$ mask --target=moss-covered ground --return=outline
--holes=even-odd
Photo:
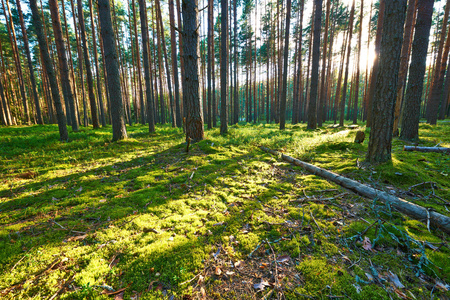
[[[433,228],[429,232],[426,224],[406,217],[378,202],[362,198],[336,185],[261,151],[258,146],[263,145],[385,191],[450,216],[446,203],[450,202],[450,155],[435,153],[403,152],[404,141],[394,139],[392,163],[372,167],[364,163],[368,139],[362,144],[353,143],[357,128],[322,128],[309,132],[304,125],[289,126],[280,132],[277,125],[241,125],[230,126],[229,134],[223,138],[216,129],[206,131],[205,140],[192,145],[188,154],[181,130],[159,125],[155,134],[148,135],[146,126],[128,126],[129,139],[111,144],[111,128],[96,130],[89,128],[70,134],[70,143],[58,142],[58,129],[55,125],[0,128],[0,299],[108,299],[270,299],[429,299],[433,297],[449,299],[450,253],[447,235]],[[450,123],[443,122],[435,126],[421,124],[419,145],[450,147]]]

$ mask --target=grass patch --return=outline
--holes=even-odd
[[[145,126],[128,126],[129,139],[111,144],[110,127],[94,130],[88,128],[70,134],[70,143],[58,143],[58,130],[56,125],[0,128],[0,275],[0,289],[4,297],[17,299],[48,298],[58,293],[62,299],[108,299],[102,291],[125,289],[125,298],[139,296],[143,299],[198,297],[205,291],[209,297],[218,299],[275,298],[273,287],[280,284],[287,299],[336,296],[357,299],[398,297],[400,291],[408,296],[427,297],[434,284],[433,295],[446,295],[436,282],[448,282],[449,276],[447,236],[438,231],[428,232],[425,224],[400,215],[377,203],[360,198],[327,181],[260,151],[257,146],[263,145],[344,175],[449,215],[448,210],[438,198],[450,199],[449,156],[435,153],[403,152],[404,141],[394,140],[392,163],[372,167],[362,166],[368,142],[353,144],[356,128],[322,128],[311,132],[303,125],[289,126],[284,132],[270,124],[231,126],[227,136],[221,136],[218,129],[206,130],[206,139],[192,146],[189,155],[184,152],[185,146],[182,132],[169,126],[157,126],[156,133],[149,135]],[[450,126],[443,122],[437,126],[420,125],[421,146],[450,146]],[[398,289],[389,279],[389,272],[395,273],[406,288]],[[374,249],[364,250],[366,236]],[[265,280],[269,284],[260,289],[253,286]],[[379,273],[379,279],[369,279]]]

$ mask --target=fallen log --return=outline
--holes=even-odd
[[[361,196],[371,199],[376,199],[389,205],[401,213],[420,221],[427,223],[427,227],[431,225],[449,234],[450,234],[450,218],[441,214],[392,195],[388,193],[378,190],[353,180],[327,170],[299,160],[281,153],[281,157],[285,161],[301,167],[305,169],[312,174],[320,176],[333,182]],[[261,146],[260,149],[271,154],[278,156],[280,155],[280,153],[266,147]]]
[[[446,153],[450,153],[450,148],[442,147],[427,147],[409,146],[404,146],[404,151],[412,151],[427,152],[431,152]]]

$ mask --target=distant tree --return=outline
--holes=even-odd
[[[199,70],[198,66],[199,56],[198,50],[199,46],[198,17],[198,0],[185,0],[182,2],[183,24],[183,42],[184,64],[184,92],[186,116],[186,139],[190,139],[194,142],[201,141],[204,137],[204,131],[199,92]]]
[[[66,120],[61,103],[59,91],[53,64],[48,51],[48,45],[44,34],[43,27],[39,11],[37,5],[36,0],[30,0],[30,7],[32,14],[32,18],[35,32],[38,40],[40,52],[43,60],[49,81],[53,100],[57,116],[59,132],[61,141],[68,141],[68,133],[66,124]]]
[[[91,69],[91,65],[89,55],[89,51],[87,41],[87,36],[85,27],[84,12],[83,14],[82,0],[77,0],[78,14],[79,23],[81,38],[81,42],[86,70],[87,81],[88,85],[88,92],[91,111],[91,114],[93,126],[94,129],[98,129],[100,127],[98,117],[97,108],[94,91],[92,70]]]
[[[150,74],[149,55],[148,51],[149,47],[148,40],[148,26],[146,5],[144,0],[139,0],[140,15],[141,23],[142,45],[143,49],[142,54],[143,52],[144,70],[144,77],[146,88],[147,110],[147,118],[149,125],[149,132],[152,133],[155,131],[154,112],[154,100],[152,96],[153,95],[152,91],[152,87],[150,79]]]
[[[62,84],[63,96],[66,100],[64,101],[70,106],[66,107],[67,113],[71,115],[71,119],[72,131],[78,131],[79,127],[75,104],[75,100],[72,89],[70,79],[69,65],[67,59],[66,51],[64,43],[61,24],[58,4],[56,0],[49,0],[49,6],[51,14],[53,31],[54,36],[58,55],[59,67],[61,82]]]
[[[28,69],[29,69],[32,93],[36,111],[35,110],[37,124],[43,124],[42,114],[39,102],[39,98],[37,93],[36,82],[34,71],[33,62],[32,64],[31,56],[28,39],[25,24],[21,7],[20,0],[16,0],[16,4],[19,16],[19,20],[21,25],[22,35],[23,44],[27,59]]]
[[[322,7],[322,0],[314,0],[315,7],[314,18],[314,36],[312,48],[312,61],[311,80],[310,97],[308,113],[308,120],[307,129],[317,129],[317,104],[319,72],[320,46],[320,39]]]
[[[286,117],[286,109],[287,87],[288,61],[289,59],[289,36],[290,30],[291,8],[291,0],[287,0],[286,22],[285,35],[284,58],[283,71],[282,92],[280,106],[280,130],[285,129]]]
[[[227,62],[228,52],[227,41],[228,43],[228,0],[221,0],[221,59],[220,64],[221,98],[221,107],[220,122],[221,120],[220,133],[222,134],[226,134],[228,130],[227,123],[227,86],[228,66]]]
[[[175,105],[175,119],[177,127],[182,127],[181,111],[180,106],[180,91],[179,82],[178,67],[177,50],[175,30],[175,25],[174,4],[174,0],[168,0],[169,7],[170,31],[171,51],[172,73],[173,73],[174,81]]]
[[[111,121],[113,129],[113,136],[112,140],[115,141],[127,138],[127,133],[125,124],[124,113],[120,80],[119,65],[113,28],[111,18],[111,12],[109,0],[98,0],[99,17],[101,26],[101,36],[103,41],[106,67],[111,106],[110,110],[111,112]]]
[[[413,40],[408,83],[406,89],[404,109],[402,115],[400,139],[412,141],[418,139],[418,134],[420,114],[420,106],[423,89],[423,84],[426,67],[427,52],[432,21],[432,17],[434,0],[422,0],[418,2],[418,11],[415,29],[414,42]]]
[[[413,27],[415,20],[416,11],[418,0],[408,0],[408,6],[406,18],[405,23],[405,27],[402,47],[401,56],[399,75],[397,86],[397,92],[395,105],[394,118],[393,132],[394,136],[398,136],[398,127],[400,116],[400,112],[401,106],[403,99],[403,89],[408,69],[408,65],[409,57],[412,41]]]
[[[367,160],[371,163],[382,163],[391,160],[392,137],[392,133],[396,92],[396,86],[398,79],[399,68],[403,34],[407,0],[387,0],[383,25],[382,41],[380,51],[380,62],[373,101],[372,114],[372,123],[368,147]]]

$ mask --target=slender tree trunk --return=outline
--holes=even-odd
[[[369,64],[367,59],[366,64],[365,77],[365,81],[364,100],[364,104],[363,121],[366,121],[367,117],[368,109],[368,75],[369,73],[368,68]],[[367,50],[367,57],[369,57],[370,45],[370,34],[371,30],[372,14],[373,4],[373,0],[372,0],[371,5],[369,17],[368,33]]]
[[[95,25],[94,20],[94,12],[92,2],[92,0],[89,0],[90,15],[91,23],[92,37],[93,47],[94,59],[96,75],[97,83],[97,93],[99,102],[100,110],[100,115],[102,126],[103,127],[107,126],[106,125],[106,121],[104,107],[102,91],[102,86],[100,76],[97,48],[96,37]]]
[[[411,61],[410,65],[409,78],[404,99],[405,103],[403,112],[402,113],[402,123],[400,137],[401,139],[413,141],[418,139],[418,134],[420,114],[420,105],[422,96],[424,76],[426,68],[427,51],[428,47],[430,31],[432,22],[432,17],[434,0],[422,0],[418,2],[418,11],[415,29],[414,40],[412,46]]]
[[[149,47],[148,42],[148,33],[147,12],[145,3],[145,0],[139,0],[140,15],[141,23],[142,45],[143,49],[144,71],[144,77],[146,88],[147,110],[147,117],[149,125],[149,132],[151,133],[155,132],[154,117],[154,104],[152,96],[152,86],[150,80],[149,52],[148,51]]]
[[[348,26],[349,34],[347,56],[344,78],[342,97],[341,101],[339,102],[340,106],[340,113],[339,126],[344,126],[345,108],[345,104],[347,91],[348,77],[350,60],[351,48],[352,34],[353,30],[353,26],[355,7],[355,0],[353,0],[352,8],[351,9],[350,13],[349,28]],[[347,108],[350,109],[350,107]]]
[[[239,97],[238,88],[239,90],[238,83],[238,52],[237,39],[238,31],[237,26],[238,22],[237,15],[237,1],[239,0],[234,0],[233,2],[234,10],[233,8],[234,18],[234,51],[234,123],[238,123],[239,121]]]
[[[53,66],[48,50],[48,47],[43,30],[42,29],[43,27],[39,11],[37,5],[36,0],[29,0],[30,7],[32,14],[32,18],[35,32],[38,40],[40,52],[46,69],[51,88],[53,101],[54,101],[55,108],[57,115],[58,125],[60,136],[60,141],[67,141],[69,137],[66,124],[66,120],[61,103],[59,91],[56,79],[56,75]]]
[[[441,79],[441,74],[442,56],[445,40],[450,7],[450,0],[447,0],[446,5],[442,26],[440,34],[439,45],[438,52],[435,65],[435,71],[433,75],[433,79],[431,87],[431,95],[428,102],[427,107],[426,115],[428,124],[429,123],[432,125],[436,125],[440,100],[442,93],[442,89],[443,79]]]
[[[180,128],[182,127],[182,122],[180,104],[180,96],[179,77],[178,72],[177,51],[176,42],[175,27],[174,2],[173,0],[169,0],[169,17],[170,21],[171,47],[172,72],[173,73],[174,81],[175,103],[175,116],[176,126]]]
[[[135,40],[135,44],[136,54],[135,53],[137,69],[136,71],[138,76],[138,85],[140,106],[141,110],[140,111],[140,120],[141,124],[145,124],[146,123],[145,112],[145,106],[143,92],[143,88],[141,70],[141,61],[139,47],[139,41],[137,31],[137,24],[136,7],[135,0],[132,0],[133,19],[133,23]]]
[[[283,72],[282,91],[280,107],[280,130],[285,130],[286,114],[286,109],[287,87],[287,82],[289,51],[289,39],[290,29],[291,7],[291,0],[287,0],[287,10],[285,35],[284,58]]]
[[[359,26],[358,45],[358,49],[356,61],[356,69],[355,86],[354,91],[355,93],[353,105],[353,124],[357,124],[358,108],[359,91],[360,71],[360,64],[361,46],[362,32],[363,16],[364,0],[361,0],[361,6],[360,17]]]
[[[326,63],[327,53],[329,20],[330,12],[331,0],[327,0],[326,5],[326,15],[323,46],[322,63],[321,78],[320,91],[317,103],[317,126],[322,128],[322,124],[324,117],[324,105],[326,102],[325,81],[326,67],[325,69]]]
[[[396,91],[396,85],[398,81],[398,77],[405,17],[406,13],[407,0],[398,0],[396,1],[386,1],[386,6],[381,46],[380,51],[380,59],[379,72],[377,78],[372,110],[373,110],[371,132],[370,131],[367,159],[370,163],[382,163],[391,160],[392,136],[393,120]]]
[[[227,122],[227,78],[228,70],[227,59],[228,55],[227,51],[228,33],[228,0],[222,0],[221,3],[221,65],[220,71],[221,83],[221,116],[220,114],[221,121],[220,132],[222,135],[227,133],[228,129]]]
[[[88,85],[88,92],[91,111],[91,115],[94,130],[100,128],[98,119],[97,108],[94,91],[93,83],[93,79],[90,61],[89,56],[87,40],[85,27],[83,10],[82,5],[82,0],[77,0],[78,9],[79,27],[80,25],[81,40],[83,52],[84,59],[86,68],[86,72]]]
[[[316,115],[317,108],[317,104],[319,71],[320,49],[320,26],[316,26],[321,24],[322,6],[322,0],[314,0],[315,8],[314,19],[314,37],[312,53],[312,59],[311,82],[310,101],[308,113],[308,120],[307,129],[317,129],[317,113]]]
[[[175,106],[172,90],[171,78],[169,65],[167,51],[164,34],[164,29],[162,21],[161,10],[160,4],[159,0],[156,0],[156,6],[157,10],[156,11],[158,15],[157,20],[159,20],[160,24],[159,25],[160,31],[159,31],[162,44],[166,73],[167,81],[167,85],[169,94],[170,112],[172,127],[176,127]]]
[[[99,17],[101,25],[101,36],[103,41],[109,93],[111,104],[110,110],[111,112],[111,118],[113,130],[113,141],[119,140],[127,138],[127,134],[124,116],[122,96],[120,80],[119,65],[116,46],[111,18],[110,0],[98,0],[98,5]]]
[[[66,100],[65,102],[69,104],[69,112],[71,115],[71,123],[73,131],[78,131],[79,129],[78,121],[75,108],[75,101],[71,86],[70,77],[69,66],[67,60],[67,56],[64,44],[58,4],[56,0],[49,0],[49,4],[52,20],[53,32],[57,49],[59,64],[60,75],[62,84],[63,95]]]
[[[42,115],[37,92],[35,76],[30,52],[28,39],[26,30],[22,11],[21,7],[20,0],[16,0],[16,3],[20,21],[25,52],[27,57],[27,61],[30,75],[30,82],[31,80],[33,99],[35,104],[37,123],[39,124],[43,124]]]
[[[8,33],[10,40],[12,51],[17,73],[19,84],[19,89],[21,94],[26,123],[30,125],[30,116],[25,88],[25,84],[23,76],[22,67],[20,60],[20,58],[14,26],[8,0],[6,0],[6,9],[3,1],[2,2],[6,23]]]

